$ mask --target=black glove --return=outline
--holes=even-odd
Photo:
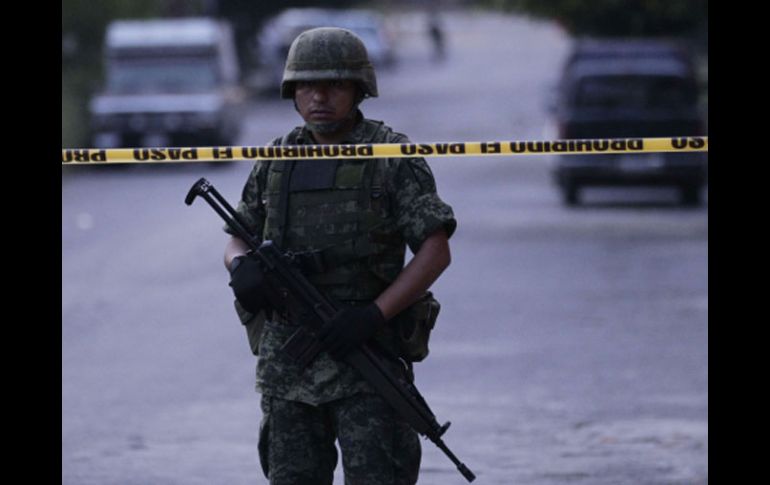
[[[265,288],[265,280],[264,275],[258,262],[250,256],[238,256],[231,261],[230,270],[231,279],[228,285],[232,288],[236,298],[243,308],[251,313],[255,314],[263,309],[267,309],[269,305]]]
[[[318,337],[324,349],[331,354],[334,359],[341,360],[351,351],[369,339],[386,321],[377,304],[372,303],[366,306],[348,307],[340,311],[328,322],[322,326],[318,333]]]

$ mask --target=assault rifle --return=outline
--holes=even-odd
[[[267,279],[279,293],[290,294],[313,318],[303,319],[303,324],[282,348],[302,365],[307,365],[320,350],[320,345],[315,337],[315,332],[339,311],[339,305],[318,291],[305,277],[295,265],[290,253],[284,254],[270,241],[261,242],[251,234],[242,218],[219,193],[207,179],[201,178],[192,186],[184,201],[189,206],[197,196],[203,197],[237,235],[249,245],[251,254],[261,265]],[[476,477],[449,449],[441,438],[451,423],[440,425],[422,396],[412,383],[390,371],[369,344],[364,344],[345,356],[345,362],[357,370],[361,375],[417,432],[431,440],[455,465],[468,482],[472,482]]]

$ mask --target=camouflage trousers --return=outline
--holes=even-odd
[[[378,395],[363,393],[316,406],[263,395],[261,403],[263,418],[260,428],[259,453],[262,468],[271,485],[331,485],[338,458],[335,440],[339,442],[346,485],[413,485],[417,481],[421,457],[421,446],[416,432],[394,412],[392,408]]]

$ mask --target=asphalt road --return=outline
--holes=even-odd
[[[549,177],[550,161],[545,157],[430,159],[441,196],[453,206],[460,226],[451,241],[453,263],[432,289],[443,305],[427,362],[417,365],[417,384],[440,419],[453,421],[445,441],[477,475],[479,484],[706,484],[708,474],[708,206],[683,209],[676,204],[676,192],[668,189],[590,190],[582,207],[564,208]],[[253,390],[255,362],[232,308],[232,299],[221,260],[225,240],[220,219],[201,200],[189,208],[182,202],[191,184],[204,175],[234,203],[251,164],[238,162],[226,165],[204,164],[62,168],[62,485],[266,484],[257,463],[258,394]],[[570,41],[557,27],[512,16],[473,14],[448,14],[449,58],[434,64],[419,16],[403,17],[400,27],[401,61],[395,70],[378,73],[381,98],[364,102],[367,117],[382,119],[417,142],[529,139],[541,137],[547,124],[545,101]],[[255,99],[243,124],[242,144],[261,144],[283,133],[300,121],[288,101]],[[431,485],[466,483],[443,455],[425,440],[420,484]]]

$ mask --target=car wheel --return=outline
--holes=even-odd
[[[701,203],[701,193],[699,185],[685,185],[680,187],[680,196],[681,204],[685,206],[699,206]]]
[[[564,204],[568,206],[575,206],[579,204],[579,186],[573,183],[566,183],[562,188],[562,199]]]

